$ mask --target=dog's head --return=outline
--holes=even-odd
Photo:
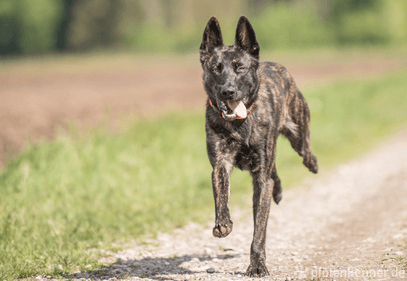
[[[246,108],[253,103],[257,95],[258,81],[257,70],[259,66],[259,55],[260,47],[256,39],[254,30],[246,17],[242,16],[239,20],[237,26],[234,45],[230,46],[224,46],[221,32],[218,20],[214,16],[209,20],[203,34],[202,42],[200,48],[200,59],[204,73],[204,86],[209,97],[213,104],[222,114],[223,118],[229,121],[246,118]]]

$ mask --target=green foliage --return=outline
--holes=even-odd
[[[0,175],[0,279],[16,279],[42,274],[57,276],[74,271],[89,264],[96,268],[99,253],[88,249],[109,248],[112,242],[123,243],[182,225],[191,220],[202,222],[210,219],[209,214],[214,211],[210,176],[211,170],[205,148],[204,113],[200,113],[171,114],[152,120],[137,120],[120,133],[112,133],[102,128],[86,136],[62,135],[53,141],[26,148]],[[407,71],[379,79],[363,81],[340,82],[304,91],[311,110],[311,143],[322,173],[331,166],[366,151],[391,131],[407,121],[405,90],[407,86]],[[301,163],[301,159],[290,147],[286,140],[280,139],[278,144],[277,167],[284,187],[290,186],[310,174]],[[247,202],[251,196],[251,181],[247,172],[234,171],[232,175],[232,207],[238,202]]]
[[[61,0],[38,0],[34,1],[28,0],[19,0],[17,6],[20,19],[20,28],[18,44],[22,53],[32,53],[48,51],[55,49],[57,41],[57,31],[59,20],[61,5]]]
[[[1,25],[0,32],[0,53],[18,52],[25,53],[34,53],[50,51],[56,48],[57,38],[57,33],[62,5],[62,0],[38,0],[34,1],[28,0],[2,0],[0,3],[0,21]]]
[[[301,1],[296,4],[285,2],[278,2],[270,6],[258,15],[253,21],[257,35],[263,48],[267,49],[276,48],[285,48],[352,45],[380,45],[394,43],[398,44],[406,43],[407,33],[407,1],[375,0],[333,0],[331,6],[324,7],[322,1]]]
[[[178,9],[174,16],[178,24],[170,25],[164,21],[157,21],[148,17],[140,24],[136,24],[122,32],[123,37],[130,47],[138,51],[178,51],[182,52],[196,50],[199,45],[204,27],[210,16],[216,15],[220,21],[223,32],[228,34],[234,32],[237,19],[242,13],[248,15],[255,29],[258,39],[263,50],[290,48],[302,48],[324,46],[406,44],[407,40],[407,2],[402,0],[349,0],[317,1],[306,0],[302,1],[285,1],[265,2],[251,12],[251,4],[241,5],[239,10],[231,11],[221,9],[216,5],[213,9],[193,3],[188,12],[195,15],[196,10],[202,10],[200,17],[196,16],[193,20],[183,17],[184,10]],[[225,41],[227,45],[233,43],[233,39]]]
[[[304,1],[295,6],[287,2],[279,2],[263,11],[259,16],[254,19],[253,24],[262,49],[310,47],[316,46],[333,44],[333,34],[323,21],[317,14],[317,8],[314,2]]]
[[[122,0],[89,0],[85,1],[78,1],[72,7],[71,13],[74,15],[71,19],[69,25],[69,31],[67,34],[68,47],[74,50],[79,50],[84,51],[96,48],[108,48],[112,46],[117,45],[120,38],[119,30],[120,18],[123,17],[124,9],[126,9]]]
[[[3,54],[11,52],[16,49],[15,40],[16,42],[16,28],[17,30],[16,24],[17,20],[16,19],[16,15],[15,2],[12,0],[4,0],[0,2],[0,54]]]
[[[197,49],[207,20],[214,15],[219,18],[223,31],[227,34],[232,34],[235,29],[238,17],[243,14],[249,17],[254,26],[263,50],[274,48],[302,48],[323,46],[403,44],[407,43],[407,0],[330,0],[277,1],[233,0],[216,1],[212,0],[199,1],[195,0],[153,0],[149,1],[135,0],[90,0],[86,1],[64,0],[0,0],[0,54],[16,53],[42,53],[54,50],[86,51],[94,49],[128,49],[140,52],[185,52]],[[225,39],[232,38],[228,42],[233,43],[233,35],[228,35]]]
[[[138,18],[132,17],[131,13],[127,12],[123,19],[127,23],[122,25],[121,31],[122,39],[130,49],[142,52],[184,52],[198,49],[203,31],[208,19],[215,14],[220,18],[225,34],[232,33],[235,29],[238,17],[239,16],[246,13],[248,9],[245,4],[246,0],[230,0],[218,1],[214,0],[198,1],[183,0],[177,1],[173,1],[153,0],[149,2],[140,2],[139,6],[134,6],[135,1],[127,0],[123,0],[128,7],[130,2],[133,4],[131,12],[137,11],[143,15],[142,20]],[[226,36],[228,40],[233,40],[233,36]]]
[[[336,33],[336,38],[339,44],[381,44],[390,42],[390,35],[384,11],[384,5],[390,1],[376,0],[366,0],[362,1],[358,0],[351,0],[341,1],[337,0],[333,2],[332,13],[332,17]]]

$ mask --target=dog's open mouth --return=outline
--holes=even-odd
[[[236,119],[245,119],[247,116],[247,110],[242,100],[238,101],[228,100],[224,102],[220,101],[220,108],[223,114],[222,115],[224,119],[228,121],[232,121]]]

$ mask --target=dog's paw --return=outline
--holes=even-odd
[[[281,190],[280,191],[275,193],[273,191],[273,199],[276,204],[280,204],[279,203],[282,199],[283,198]]]
[[[230,221],[227,223],[217,223],[213,229],[213,236],[215,237],[222,238],[227,236],[232,231],[233,227],[233,223],[234,222]]]
[[[282,190],[280,181],[279,178],[277,182],[276,180],[274,187],[273,188],[273,194],[272,192],[274,202],[277,204],[282,200]]]
[[[250,264],[246,272],[246,275],[250,277],[260,277],[269,276],[270,274],[267,268],[263,262],[259,262],[255,264]]]
[[[311,172],[316,174],[318,171],[317,157],[311,154],[308,157],[304,158],[303,164],[308,168]]]

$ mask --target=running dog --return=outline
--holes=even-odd
[[[303,159],[303,163],[312,173],[318,173],[317,158],[311,153],[309,127],[310,113],[307,103],[291,76],[283,65],[271,62],[259,62],[260,47],[256,39],[254,29],[246,17],[242,16],[238,21],[234,45],[224,46],[219,21],[214,17],[210,18],[204,31],[200,51],[200,60],[203,70],[203,84],[208,97],[206,108],[206,119],[207,153],[213,169],[212,180],[216,217],[212,235],[221,238],[226,236],[232,231],[233,223],[230,217],[229,207],[230,187],[230,174],[234,167],[249,171],[253,179],[253,203],[254,231],[250,254],[250,264],[247,270],[247,275],[261,277],[269,274],[266,264],[265,242],[269,210],[272,199],[278,204],[282,198],[281,182],[277,174],[275,163],[277,138],[281,132],[290,142],[292,147]]]

